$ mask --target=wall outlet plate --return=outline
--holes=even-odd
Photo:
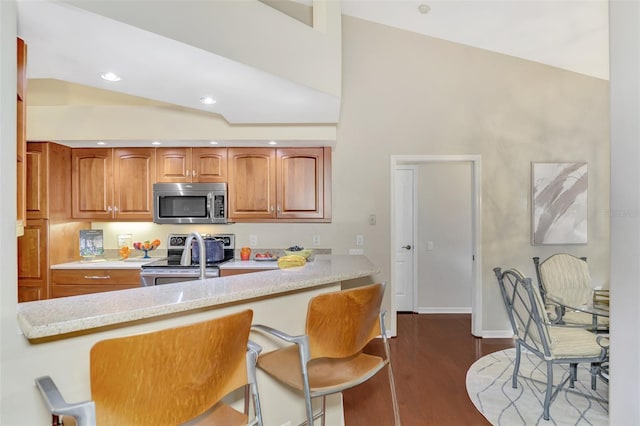
[[[250,235],[249,238],[249,243],[250,247],[257,247],[258,244],[258,240],[257,235]]]
[[[320,244],[320,235],[313,235],[313,237],[312,242],[313,246],[319,246]]]

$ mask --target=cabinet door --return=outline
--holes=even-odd
[[[282,219],[322,219],[324,215],[324,184],[325,180],[324,159],[324,148],[287,148],[277,150],[277,218]]]
[[[156,178],[156,182],[191,182],[192,166],[192,152],[191,148],[156,148],[156,167],[157,171]]]
[[[192,148],[192,172],[193,182],[227,182],[227,148]]]
[[[28,219],[39,219],[48,218],[48,207],[47,202],[48,200],[46,192],[48,186],[47,181],[49,174],[47,156],[47,144],[43,143],[32,143],[28,143],[28,148],[26,158],[26,169],[27,173],[26,178],[26,206]]]
[[[72,193],[73,217],[80,219],[97,219],[108,220],[113,217],[113,207],[112,162],[111,149],[89,148],[85,149],[72,149]]]
[[[47,249],[48,245],[48,221],[40,219],[38,220],[28,220],[24,230],[24,234],[18,241],[18,302],[23,302],[36,300],[40,300],[48,298],[48,284],[49,280],[48,259]]]
[[[155,177],[155,150],[151,148],[131,148],[129,149],[114,149],[114,210],[116,219],[127,220],[153,220],[153,184]]]
[[[233,220],[254,219],[276,219],[275,209],[276,175],[275,165],[276,161],[275,149],[263,148],[228,148],[229,182],[228,194],[229,200],[229,218]]]

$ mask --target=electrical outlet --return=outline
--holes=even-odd
[[[368,224],[371,225],[376,225],[376,215],[374,214],[370,214],[368,220]]]
[[[312,242],[313,246],[319,246],[320,244],[320,236],[318,235],[313,235],[313,237]]]
[[[364,240],[363,235],[356,235],[356,246],[363,246],[364,244]]]
[[[249,243],[250,247],[257,247],[258,243],[258,240],[257,235],[250,235],[249,238]]]

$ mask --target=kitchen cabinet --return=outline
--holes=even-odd
[[[49,270],[48,241],[49,236],[48,221],[43,219],[37,220],[28,220],[24,229],[24,235],[18,239],[18,302],[23,302],[47,299],[48,295]]]
[[[228,153],[229,171],[229,217],[232,221],[243,222],[329,222],[331,218],[331,149],[327,148],[229,148]]]
[[[155,179],[155,150],[151,148],[117,148],[111,149],[89,148],[87,149],[72,149],[72,214],[75,219],[114,220],[130,220],[151,221],[153,217],[153,183]]]
[[[52,298],[87,294],[127,289],[140,287],[140,271],[136,269],[52,269]]]
[[[156,182],[175,182],[179,183],[183,182],[187,183],[196,182],[227,182],[227,148],[156,148]]]
[[[26,210],[27,219],[40,219],[67,220],[71,219],[71,148],[50,142],[28,142],[26,157],[27,174],[26,179]]]
[[[16,122],[17,120],[16,147],[17,161],[16,165],[17,175],[17,200],[16,233],[18,237],[24,235],[24,227],[27,215],[26,206],[26,100],[26,91],[27,79],[26,75],[27,55],[27,47],[25,42],[21,39],[17,37],[17,101],[16,105],[17,109]]]
[[[51,297],[51,277],[50,265],[68,262],[79,258],[79,229],[90,229],[90,222],[52,222],[47,219],[27,219],[25,227],[24,235],[18,239],[18,302],[23,302],[46,299]]]
[[[69,222],[71,215],[71,148],[48,142],[28,142],[25,160],[26,170],[26,219],[23,236],[18,239],[18,301],[23,302],[50,298],[50,265],[74,260],[79,257],[78,230],[90,228],[90,223]]]

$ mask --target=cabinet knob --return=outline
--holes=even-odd
[[[273,204],[271,207],[270,205],[270,212],[273,212],[274,210]]]
[[[193,177],[197,176],[197,174],[196,170],[194,170],[193,169],[192,174]]]
[[[114,212],[118,212],[119,210],[117,206],[114,206],[113,210]]]
[[[277,213],[280,213],[281,211],[281,209],[279,205],[277,207]]]
[[[107,208],[107,212],[112,212],[112,210],[111,206],[108,206]]]

